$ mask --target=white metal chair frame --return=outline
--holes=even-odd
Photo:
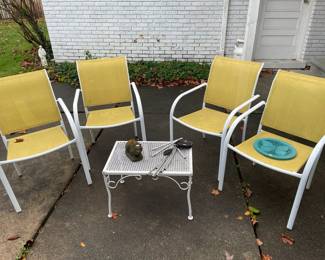
[[[230,144],[230,140],[236,127],[237,127],[241,120],[248,116],[261,107],[265,105],[265,101],[261,101],[256,105],[245,112],[236,119],[229,129],[226,135],[221,151],[221,155],[220,159],[219,168],[218,178],[219,184],[218,189],[222,192],[224,179],[227,157],[228,148],[229,149],[250,160],[255,164],[256,163],[260,165],[275,171],[283,173],[287,175],[295,177],[300,179],[299,183],[287,225],[287,229],[292,230],[305,188],[310,189],[311,184],[317,165],[319,159],[325,144],[325,134],[319,141],[314,148],[308,159],[302,172],[301,173],[289,171],[276,167],[269,165],[258,160],[242,152],[232,145]],[[257,133],[263,131],[261,123],[260,123],[258,128]]]
[[[135,136],[138,136],[137,127],[137,122],[140,121],[140,125],[142,137],[142,140],[145,141],[147,140],[146,135],[143,111],[141,99],[135,83],[133,82],[129,83],[129,86],[131,86],[134,93],[134,96],[136,100],[139,116],[140,117],[137,117],[133,120],[131,120],[117,124],[112,125],[94,126],[90,126],[80,125],[80,122],[78,112],[78,103],[80,94],[82,88],[82,84],[80,80],[79,81],[81,88],[76,90],[76,91],[73,104],[73,113],[75,122],[81,136],[82,136],[81,129],[89,129],[90,134],[92,142],[93,143],[95,143],[95,138],[92,129],[100,129],[111,128],[120,126],[133,123],[134,127],[134,132]],[[134,108],[133,95],[130,87],[131,97],[131,108],[135,116],[135,110]],[[88,109],[84,104],[85,104],[83,95],[82,94],[83,103],[84,110],[87,118],[89,113]],[[128,69],[127,65],[126,65],[128,77],[128,82],[130,82],[129,77]],[[77,69],[78,75],[79,75],[78,63],[77,65]]]
[[[252,102],[258,99],[261,95],[255,95],[243,103],[238,106],[230,112],[224,124],[223,131],[220,133],[215,133],[198,129],[190,125],[183,122],[174,116],[174,112],[177,105],[180,100],[185,96],[193,92],[203,88],[207,86],[207,83],[203,83],[198,86],[191,89],[181,94],[176,98],[171,107],[169,118],[170,124],[170,141],[174,140],[173,125],[173,120],[191,129],[202,133],[204,139],[206,134],[214,136],[221,137],[221,148],[227,133],[228,129],[230,126],[231,121],[235,115],[239,113],[241,109],[248,105],[250,106]],[[242,117],[241,121],[243,121],[242,141],[246,140],[246,133],[248,118],[248,116]],[[264,64],[261,64],[260,70],[257,74],[254,87],[253,88],[252,95],[254,94],[258,81],[259,76]],[[203,101],[202,108],[206,108],[206,103]],[[219,163],[221,159],[221,151],[220,156]]]
[[[92,181],[90,173],[90,167],[86,151],[82,142],[75,124],[71,115],[68,109],[62,99],[59,98],[56,100],[62,109],[67,119],[72,132],[74,138],[70,140],[66,143],[57,147],[48,150],[44,152],[35,154],[33,155],[12,160],[6,160],[0,161],[0,178],[16,212],[21,212],[21,208],[9,182],[2,167],[3,165],[13,163],[18,174],[18,177],[22,175],[20,170],[15,163],[21,161],[23,161],[36,158],[53,152],[59,150],[68,146],[70,157],[72,159],[74,158],[71,147],[72,144],[75,143],[80,156],[86,179],[88,185],[92,184]],[[62,116],[60,112],[59,113],[61,118],[60,125],[63,129],[63,131],[67,134],[66,128]],[[1,138],[3,140],[6,150],[7,148],[7,137],[0,132]],[[52,94],[54,99],[55,99],[54,93],[51,87]],[[48,78],[49,86],[51,86],[49,79]]]

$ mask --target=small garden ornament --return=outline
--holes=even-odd
[[[142,151],[143,149],[141,144],[135,139],[131,139],[129,140],[128,140],[125,146],[125,152],[127,156],[130,160],[134,162],[139,161],[143,159]]]
[[[38,55],[41,61],[41,63],[43,67],[47,67],[48,65],[46,57],[46,52],[42,46],[40,44],[38,51]]]

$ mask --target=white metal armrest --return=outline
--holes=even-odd
[[[245,112],[238,117],[237,118],[234,122],[230,127],[225,138],[225,143],[224,141],[225,146],[227,144],[228,145],[230,139],[235,129],[240,122],[245,118],[261,107],[265,105],[265,101],[262,101],[260,102]],[[225,148],[227,147],[223,147]]]
[[[78,111],[78,103],[81,90],[79,89],[77,89],[75,93],[75,95],[73,103],[73,113],[74,121],[76,125],[80,126],[79,116]]]
[[[141,119],[143,116],[143,111],[141,99],[136,85],[135,82],[132,82],[131,84],[135,97],[137,105],[139,116]]]
[[[58,98],[57,101],[58,103],[61,107],[68,121],[70,127],[72,131],[74,138],[75,139],[79,139],[79,136],[78,131],[76,127],[75,123],[70,113],[70,112],[66,106],[64,102],[61,98]]]
[[[321,155],[320,154],[322,151],[325,144],[325,134],[316,145],[313,150],[308,159],[304,168],[303,174],[305,174],[305,172],[309,173],[314,164],[315,161],[319,159],[317,158]]]
[[[223,132],[224,133],[226,133],[229,125],[233,117],[242,109],[246,106],[248,105],[260,97],[260,95],[256,95],[254,96],[248,100],[241,104],[231,111],[231,112],[228,116],[226,121],[224,125]]]
[[[202,88],[203,87],[207,86],[207,83],[203,83],[199,85],[187,91],[186,91],[178,96],[173,103],[171,107],[170,113],[170,117],[172,117],[174,113],[174,111],[178,102],[185,96],[197,90]]]

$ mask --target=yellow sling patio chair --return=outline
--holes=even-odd
[[[126,57],[116,57],[112,58],[105,58],[90,60],[77,61],[77,68],[79,79],[81,89],[77,89],[75,96],[73,107],[74,119],[81,134],[81,129],[89,129],[93,144],[95,140],[91,130],[96,129],[110,128],[133,123],[135,136],[137,136],[137,122],[140,121],[142,139],[146,141],[145,125],[141,100],[135,83],[133,82],[130,84]],[[85,125],[80,125],[78,113],[78,103],[80,92],[82,92],[82,96],[84,108],[86,115],[86,121]],[[135,115],[135,109],[131,87],[133,91],[136,102],[139,115],[137,118]],[[102,106],[122,104],[122,106],[116,106],[112,108],[104,108]]]
[[[68,146],[71,158],[73,158],[72,151],[70,145],[76,143],[88,185],[92,183],[91,177],[89,172],[90,168],[86,151],[79,137],[78,131],[75,125],[72,116],[61,98],[56,100],[49,80],[45,69],[33,72],[0,78],[0,134],[7,151],[6,160],[0,160],[0,178],[16,212],[20,212],[21,208],[6,176],[2,166],[13,162],[20,177],[21,174],[20,169],[14,164],[17,162],[35,158],[52,152]],[[65,126],[58,107],[57,103],[60,105],[68,121],[73,135],[73,139],[69,139],[67,135]]]
[[[221,137],[221,145],[224,139],[231,122],[237,118],[236,114],[245,112],[249,108],[251,103],[259,97],[259,95],[253,96],[263,64],[254,62],[237,60],[216,55],[211,66],[209,75],[208,82],[202,84],[183,93],[177,97],[172,105],[170,112],[170,141],[174,139],[173,120],[189,128],[202,133],[204,138],[206,134],[214,136]],[[206,86],[202,109],[178,118],[173,115],[177,104],[183,97]],[[241,139],[245,139],[247,123],[248,117],[243,118],[244,125]],[[223,111],[215,109],[212,106],[221,108]]]
[[[309,189],[320,156],[325,142],[325,119],[324,115],[325,107],[325,79],[291,72],[279,71],[274,79],[258,130],[256,135],[237,145],[230,144],[230,139],[236,127],[242,119],[264,105],[264,100],[244,113],[235,120],[229,129],[224,142],[221,152],[222,156],[219,166],[219,190],[223,190],[223,186],[228,148],[229,149],[252,161],[265,167],[284,174],[300,179],[299,184],[286,228],[292,230],[303,194],[305,188]],[[296,149],[297,153],[296,157],[290,160],[277,160],[263,156],[254,149],[253,144],[258,138],[274,138],[279,139],[292,145]],[[297,137],[316,144],[314,147],[295,141],[293,137]],[[289,138],[281,136],[277,131],[276,135],[272,130],[276,130],[289,136]]]

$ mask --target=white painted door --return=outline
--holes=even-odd
[[[258,60],[264,59],[291,60],[297,58],[297,51],[300,33],[302,33],[301,24],[303,12],[303,8],[304,0],[261,0],[260,10],[254,51],[254,58]]]

